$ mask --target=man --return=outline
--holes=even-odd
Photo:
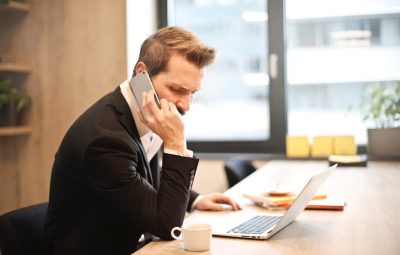
[[[127,81],[123,83],[115,90],[98,101],[79,117],[67,132],[56,154],[52,172],[49,205],[45,226],[45,250],[47,254],[129,254],[133,252],[142,234],[147,233],[163,239],[171,239],[170,230],[176,226],[181,226],[186,212],[193,209],[206,210],[223,210],[222,204],[230,205],[234,211],[241,207],[228,197],[218,193],[202,196],[191,190],[192,184],[198,161],[187,148],[182,117],[189,109],[194,95],[201,87],[204,68],[214,61],[215,50],[201,43],[192,33],[179,28],[162,28],[143,42],[139,58],[134,70],[134,75],[146,70],[152,79],[156,91],[160,99],[161,109],[157,105],[154,99],[154,92],[143,93],[142,115]],[[161,151],[162,156],[158,157],[157,153],[163,144]],[[162,170],[159,162],[162,157]]]

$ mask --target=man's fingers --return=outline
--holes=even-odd
[[[240,210],[243,208],[240,206],[241,205],[236,202],[234,200],[232,206],[233,210],[237,211],[235,210]]]
[[[223,205],[222,205],[218,203],[211,203],[209,206],[209,210],[216,211],[223,211],[224,209]]]
[[[154,91],[151,90],[146,93],[147,92],[143,92],[145,95],[146,101],[143,101],[144,106],[148,105],[152,112],[156,113],[159,108],[156,102]]]
[[[165,112],[167,110],[169,110],[169,102],[165,99],[164,98],[160,100],[161,110],[163,110]]]
[[[214,202],[222,204],[226,204],[231,206],[233,210],[240,210],[242,209],[240,205],[234,200],[229,197],[222,194],[214,194],[214,199],[213,197]]]
[[[241,210],[241,206],[236,202],[233,200],[229,198],[227,202],[226,200],[226,204],[230,205],[232,208],[232,209],[236,211],[237,210]]]

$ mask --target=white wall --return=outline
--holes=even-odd
[[[201,159],[198,167],[193,187],[194,190],[202,194],[206,194],[216,192],[224,192],[228,187],[227,181],[223,166],[225,161],[222,159]],[[264,165],[268,161],[260,160],[256,160],[252,163],[258,168]]]
[[[128,56],[127,58],[128,62],[127,69],[127,77],[131,77],[133,70],[135,64],[138,58],[141,44],[147,37],[156,31],[157,27],[157,21],[156,0],[148,0],[144,1],[136,0],[126,0],[126,4],[127,30],[127,52]]]
[[[206,194],[216,192],[224,192],[228,186],[226,176],[223,167],[224,160],[200,160],[198,168],[196,173],[195,180],[193,186],[193,190],[194,190],[202,194]]]

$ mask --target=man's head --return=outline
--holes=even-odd
[[[212,63],[215,57],[215,49],[204,44],[192,33],[181,28],[177,27],[167,27],[159,30],[144,41],[141,47],[138,62],[136,63],[135,70],[138,63],[141,62],[145,63],[148,72],[151,77],[158,74],[166,69],[169,60],[172,54],[177,54],[183,56],[188,61],[200,69]]]
[[[215,57],[215,49],[204,44],[193,34],[181,28],[175,27],[168,27],[159,30],[144,41],[141,48],[138,61],[135,66],[134,74],[146,69],[152,80],[157,93],[160,98],[165,98],[176,105],[179,111],[183,114],[189,110],[194,92],[200,90],[204,67],[212,63]]]

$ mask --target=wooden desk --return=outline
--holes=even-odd
[[[368,167],[337,168],[322,186],[321,191],[330,194],[343,195],[347,203],[344,211],[323,211],[307,210],[300,214],[296,220],[267,241],[237,239],[218,237],[213,237],[210,251],[195,253],[220,255],[227,254],[330,254],[334,255],[353,254],[394,254],[400,254],[400,162],[368,162]],[[244,191],[257,191],[274,186],[278,182],[300,187],[304,184],[313,173],[327,167],[327,163],[323,161],[271,161],[253,174],[225,193],[239,200],[246,210],[253,210],[271,213],[269,211],[255,206],[242,196]],[[194,254],[183,249],[181,243],[177,241],[156,241],[147,245],[134,254]],[[184,222],[211,222],[224,214],[233,212],[228,211],[220,212],[208,212],[194,211]]]

